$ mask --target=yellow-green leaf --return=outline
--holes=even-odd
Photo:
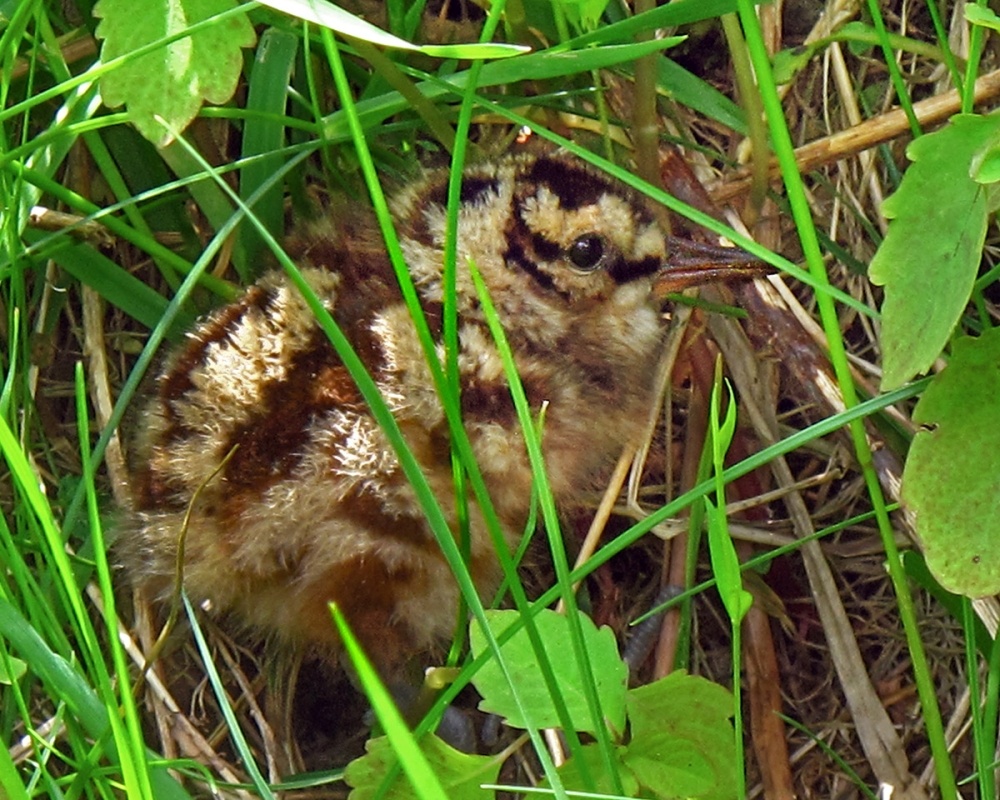
[[[1000,463],[1000,329],[992,329],[977,338],[965,337],[956,340],[949,365],[935,378],[913,411],[913,420],[926,428],[917,433],[910,448],[902,482],[902,500],[913,513],[928,567],[944,588],[973,598],[1000,593],[1000,492],[998,486]]]
[[[174,136],[156,117],[162,118],[174,130],[181,131],[195,118],[204,101],[219,104],[227,102],[234,93],[242,66],[241,48],[253,46],[255,33],[245,13],[231,13],[191,34],[183,34],[192,26],[212,20],[237,7],[235,0],[144,0],[140,10],[132,0],[98,0],[93,14],[101,19],[95,34],[103,40],[101,60],[106,63],[123,56],[129,56],[123,64],[101,78],[100,87],[103,100],[110,107],[125,105],[137,129],[149,140],[161,147],[168,145]],[[144,47],[150,51],[133,55]]]
[[[885,201],[882,212],[892,219],[887,235],[871,263],[869,273],[872,282],[885,286],[885,298],[882,309],[883,390],[891,390],[929,368],[942,352],[968,302],[980,259],[986,230],[989,201],[987,190],[971,174],[981,153],[990,151],[1000,136],[1000,116],[959,115],[939,131],[922,136],[911,144],[906,152],[912,161],[897,192]]]

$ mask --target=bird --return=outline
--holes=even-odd
[[[179,577],[189,598],[269,641],[336,661],[343,650],[328,609],[335,602],[381,675],[397,676],[418,656],[441,648],[455,628],[461,593],[394,450],[307,302],[282,269],[265,274],[237,299],[203,318],[165,361],[140,417],[132,462],[132,508],[119,536],[119,556],[134,586],[163,601],[171,596]],[[691,267],[689,251],[663,232],[646,198],[572,154],[556,152],[505,155],[468,166],[462,174],[457,230],[457,359],[463,424],[509,546],[521,539],[531,506],[533,476],[503,364],[467,265],[473,261],[491,295],[532,411],[546,407],[541,444],[553,496],[563,509],[597,488],[599,479],[643,426],[653,390],[652,377],[665,331],[662,292],[711,280],[760,275],[763,265],[737,249],[701,248],[699,266]],[[449,424],[372,211],[340,210],[294,234],[294,254],[302,275],[352,345],[376,384],[454,531],[458,531]],[[389,205],[410,276],[440,350],[444,296],[443,263],[449,170],[428,168],[394,192]],[[497,589],[502,574],[481,511],[470,501],[469,569],[478,593],[486,599]]]

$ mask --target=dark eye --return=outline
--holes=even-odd
[[[570,262],[577,268],[581,270],[591,271],[597,269],[603,262],[606,250],[606,243],[603,237],[596,234],[586,234],[576,239],[570,246],[567,251]]]

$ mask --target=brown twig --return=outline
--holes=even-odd
[[[905,112],[899,107],[879,116],[797,148],[795,152],[797,166],[800,173],[806,173],[818,167],[859,153],[908,133],[909,125]],[[961,108],[961,99],[957,89],[913,104],[913,109],[921,125],[930,125],[941,121],[959,112]],[[728,176],[724,181],[707,188],[714,202],[722,204],[750,190],[752,180],[751,169],[745,166]],[[1000,95],[1000,69],[978,78],[974,88],[974,104],[979,105]],[[772,180],[780,176],[780,170],[776,159],[772,158],[768,166],[768,174]]]

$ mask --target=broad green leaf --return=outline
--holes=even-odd
[[[588,768],[587,773],[595,782],[591,790],[613,796],[615,792],[614,782],[607,771],[602,749],[597,744],[590,744],[581,748],[581,755]],[[574,756],[559,767],[558,772],[565,790],[583,792],[588,791],[588,783],[583,779],[579,760]],[[633,797],[637,795],[640,783],[626,766],[623,759],[628,750],[623,746],[616,746],[614,750],[617,772],[626,796]],[[542,787],[547,787],[549,783],[545,782]]]
[[[929,571],[924,554],[912,549],[902,551],[900,557],[907,577],[924,590],[946,609],[956,623],[961,624],[964,612],[962,599],[953,593],[946,591]],[[983,658],[989,658],[993,644],[993,639],[982,619],[976,617],[973,621],[973,633],[977,649]]]
[[[482,789],[481,784],[497,784],[502,760],[492,757],[466,754],[454,749],[434,735],[429,734],[420,739],[420,748],[450,800],[486,800],[495,796],[495,792]],[[375,797],[389,769],[397,764],[399,759],[387,737],[380,737],[366,742],[366,755],[351,762],[345,770],[345,780],[353,788],[348,800],[364,800]],[[382,797],[388,800],[409,800],[415,796],[413,787],[405,775],[401,773]]]
[[[992,149],[989,153],[984,153],[978,163],[973,165],[974,169],[972,175],[977,182],[984,184],[991,184],[1000,180],[1000,150]]]
[[[944,348],[969,299],[979,262],[988,218],[988,191],[973,178],[972,169],[979,155],[994,148],[1000,138],[1000,115],[983,116],[959,115],[941,130],[921,137],[909,146],[907,153],[912,162],[897,192],[883,203],[883,214],[893,219],[887,235],[871,263],[869,273],[872,282],[886,287],[882,312],[883,392],[897,387],[928,369]]]
[[[593,732],[580,670],[574,658],[567,617],[545,609],[536,616],[535,621],[568,710],[579,731]],[[598,628],[582,613],[579,619],[605,717],[612,730],[621,733],[624,727],[627,668],[619,656],[613,632],[607,627]],[[517,683],[518,692],[525,705],[531,708],[533,722],[542,727],[557,727],[560,722],[524,628],[500,648]],[[482,710],[500,715],[513,727],[527,727],[498,665],[492,660],[476,674],[472,681],[484,699],[480,705]],[[491,629],[498,636],[518,619],[515,611],[486,611]],[[472,624],[470,632],[470,642],[473,654],[479,656],[487,647],[478,625]]]
[[[979,6],[973,3],[966,3],[963,8],[965,19],[970,23],[991,29],[996,31],[1000,31],[1000,18],[990,8],[983,6]]]
[[[110,108],[125,104],[136,127],[147,139],[162,147],[170,143],[172,136],[156,117],[161,117],[174,129],[180,131],[194,118],[205,101],[217,104],[226,103],[233,96],[242,66],[241,48],[253,46],[255,34],[246,14],[229,14],[222,20],[134,58],[102,77],[100,87],[103,100]],[[93,14],[101,19],[95,34],[103,40],[101,60],[105,63],[182,32],[196,24],[213,18],[236,7],[236,0],[145,0],[139,9],[132,0],[98,0]]]
[[[324,0],[260,0],[263,4],[287,14],[321,26],[353,38],[363,40],[379,46],[420,52],[426,55],[440,58],[471,59],[502,58],[525,52],[531,48],[518,45],[499,43],[481,43],[446,45],[417,45],[399,38]]]
[[[954,342],[952,357],[947,367],[935,378],[914,409],[913,421],[927,427],[916,434],[910,449],[902,480],[902,499],[913,514],[929,570],[946,590],[978,598],[1000,592],[1000,492],[998,488],[1000,465],[1000,329],[992,329],[977,338],[963,337]]]
[[[658,734],[632,740],[624,759],[625,765],[642,785],[656,797],[671,800],[676,797],[693,798],[735,798],[735,790],[729,795],[719,790],[715,766],[707,754],[701,751],[698,745],[690,740],[668,734]]]
[[[705,679],[678,671],[656,682],[629,691],[626,699],[632,739],[624,762],[648,788],[663,791],[667,787],[646,782],[661,779],[668,773],[703,788],[694,796],[718,800],[727,800],[736,796],[736,782],[733,766],[736,762],[734,732],[730,719],[733,709],[732,695],[722,687]],[[667,758],[667,742],[671,750],[679,755],[658,767],[652,762],[658,758]],[[679,790],[658,797],[685,796]]]

